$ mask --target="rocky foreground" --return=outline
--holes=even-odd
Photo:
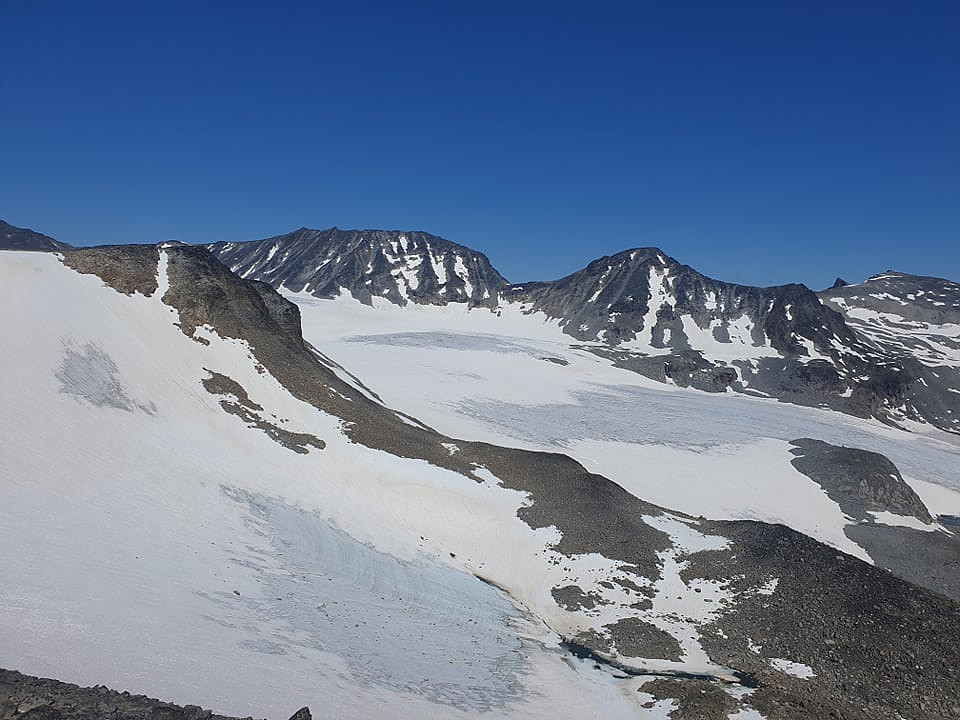
[[[50,679],[33,677],[11,670],[0,669],[0,720],[100,720],[105,717],[120,720],[235,720],[192,705],[180,706],[149,697],[111,690],[104,686],[85,687]],[[309,708],[301,708],[289,720],[312,720]]]

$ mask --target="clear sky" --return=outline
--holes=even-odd
[[[651,244],[714,278],[759,285],[799,281],[819,289],[840,275],[853,282],[889,268],[960,279],[960,2],[883,2],[481,2],[129,2],[0,0],[0,218],[78,245],[119,242],[250,240],[308,227],[422,229],[483,251],[511,281],[557,278],[604,254]]]

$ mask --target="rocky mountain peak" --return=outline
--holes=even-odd
[[[881,315],[901,323],[925,323],[929,325],[950,325],[960,323],[960,284],[946,279],[926,276],[921,276],[895,271],[887,271],[873,276],[862,283],[835,288],[819,293],[822,299],[848,316],[852,311],[854,320],[865,321],[876,315],[879,322]]]
[[[16,227],[0,220],[0,250],[10,250],[55,252],[69,250],[72,246],[58,241],[44,234],[25,228]]]
[[[422,231],[343,230],[334,227],[324,230],[303,228],[287,234],[258,241],[239,243],[216,243],[206,247],[240,277],[256,279],[293,292],[304,292],[319,297],[332,298],[345,291],[364,304],[372,304],[374,296],[396,304],[443,304],[454,302],[492,306],[496,306],[499,290],[509,284],[491,265],[484,254]]]

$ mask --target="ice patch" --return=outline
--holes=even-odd
[[[301,647],[333,653],[345,659],[355,677],[362,682],[420,695],[433,702],[487,711],[519,699],[524,663],[520,641],[510,623],[521,614],[498,590],[466,574],[424,557],[404,562],[357,541],[331,526],[320,516],[273,499],[224,488],[228,496],[247,507],[250,527],[256,534],[268,539],[273,550],[265,557],[243,553],[234,561],[252,564],[262,582],[257,595],[241,596],[253,613],[274,628],[257,649],[261,652],[294,652]]]
[[[672,717],[673,711],[677,709],[676,703],[673,699],[656,700],[653,695],[643,692],[637,693],[637,700],[645,712],[641,717],[645,720],[668,720]]]
[[[168,264],[169,258],[165,247],[159,248],[158,273],[158,287],[156,295],[161,301],[169,289]]]
[[[814,671],[807,665],[780,658],[770,658],[769,662],[774,668],[798,678],[807,679],[815,677]]]
[[[735,713],[728,716],[728,720],[767,720],[766,716],[764,716],[756,710],[752,708],[741,708]]]
[[[775,592],[779,582],[779,578],[772,578],[757,590],[758,594],[765,595],[771,595]]]
[[[137,408],[152,415],[156,410],[153,403],[140,404],[131,400],[120,380],[118,367],[111,357],[94,344],[88,343],[78,349],[68,342],[64,342],[64,355],[56,375],[60,383],[60,392],[81,398],[98,407],[110,407],[132,412]]]
[[[891,526],[905,527],[918,530],[930,532],[936,531],[938,528],[937,524],[927,524],[915,517],[896,514],[886,511],[867,511],[873,516],[875,523]]]

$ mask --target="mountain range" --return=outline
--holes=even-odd
[[[305,230],[250,243],[132,245],[71,249],[39,234],[10,231],[0,259],[6,347],[0,367],[5,383],[0,523],[7,544],[0,595],[0,666],[73,683],[107,685],[229,714],[283,717],[304,704],[318,717],[615,717],[752,719],[960,717],[960,545],[952,523],[960,511],[957,465],[957,284],[890,273],[816,294],[801,285],[755,289],[711,280],[655,249],[627,250],[555,282],[511,285],[479,253],[423,232]],[[0,686],[0,717],[95,717],[74,688],[6,673]],[[124,716],[203,716],[149,704]]]
[[[378,298],[397,305],[466,303],[472,307],[518,306],[523,312],[545,316],[597,354],[654,380],[712,392],[731,391],[835,410],[899,425],[920,422],[951,432],[960,432],[960,366],[955,359],[960,348],[960,285],[951,281],[887,272],[865,282],[815,293],[799,283],[759,289],[712,280],[654,248],[638,248],[595,260],[583,269],[557,281],[510,285],[481,253],[425,233],[301,229],[285,235],[247,243],[214,243],[207,248],[241,277],[264,281],[279,289],[330,299],[345,291],[366,305]]]

